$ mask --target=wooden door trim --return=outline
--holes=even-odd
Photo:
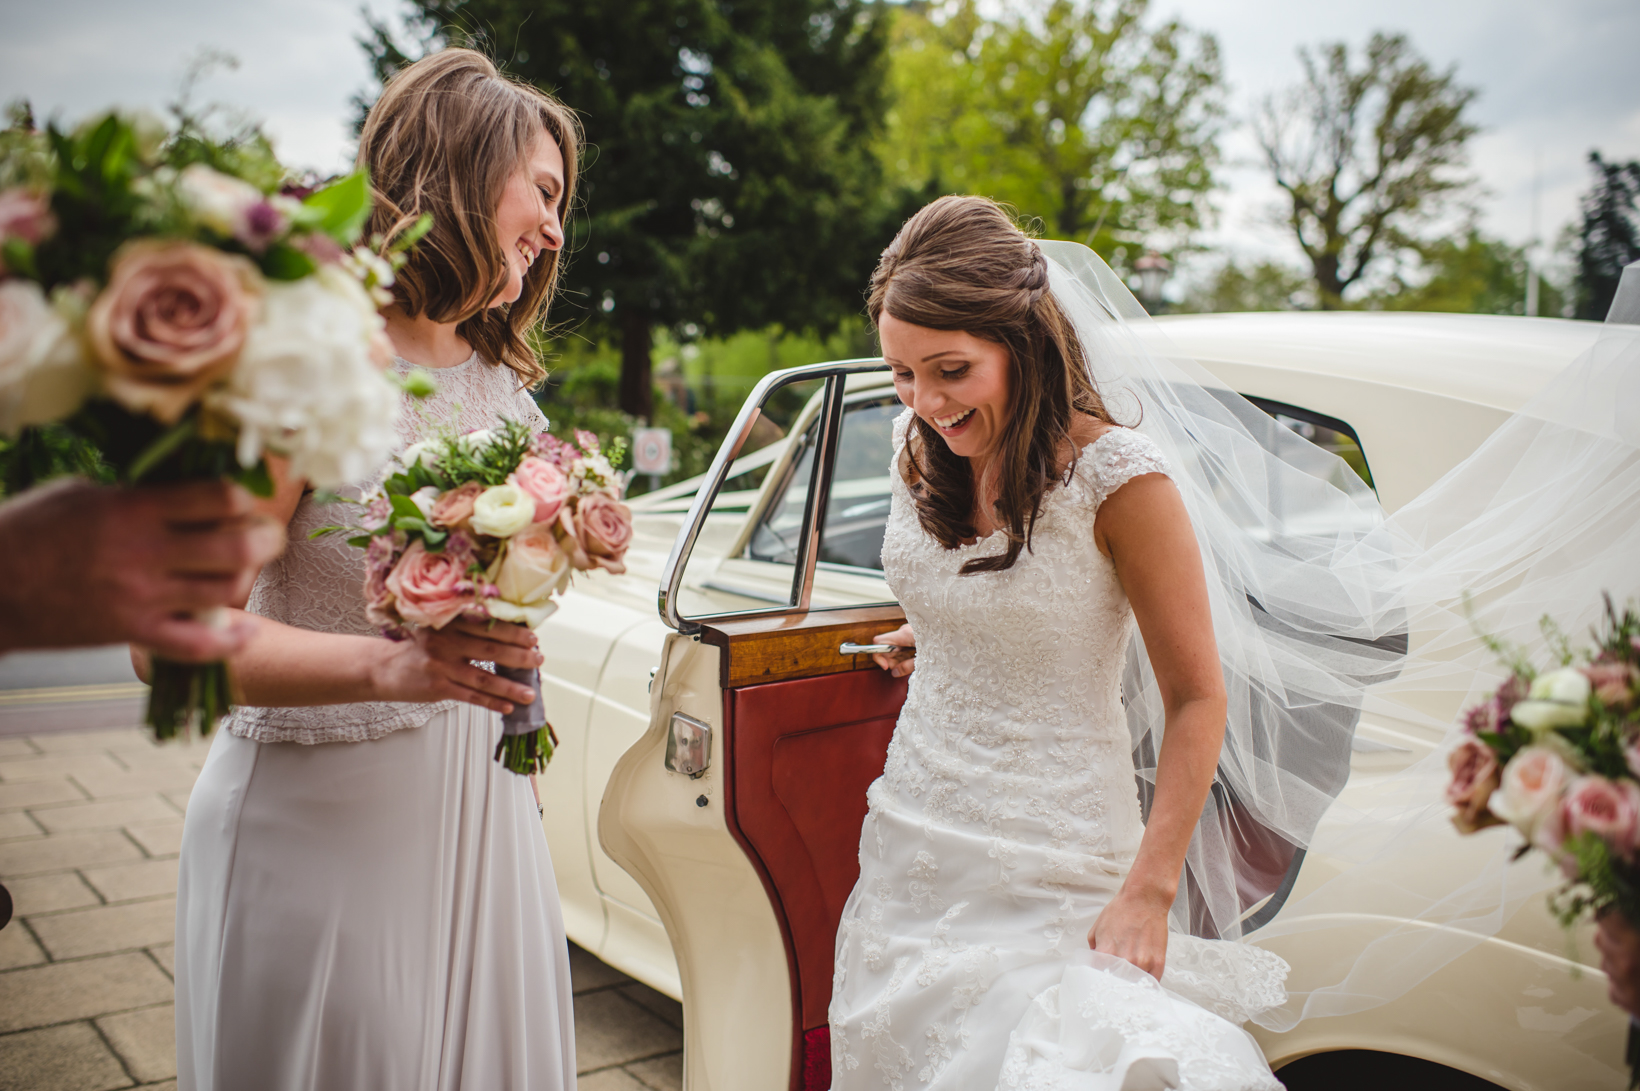
[[[878,669],[869,655],[841,656],[837,649],[842,642],[869,643],[873,636],[896,628],[905,622],[904,611],[898,604],[889,604],[741,618],[725,618],[704,623],[699,636],[704,643],[720,648],[720,685],[727,690],[749,685],[824,675],[859,669]]]

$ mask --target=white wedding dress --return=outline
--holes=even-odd
[[[1005,572],[958,576],[964,561],[1003,550],[1000,534],[948,551],[920,528],[900,464],[892,474],[893,501],[883,548],[884,571],[917,636],[917,664],[881,778],[871,786],[860,848],[861,874],[840,923],[831,1017],[833,1091],[869,1088],[1006,1091],[1280,1091],[1259,1049],[1239,1023],[1284,1001],[1285,962],[1257,947],[1172,933],[1162,981],[1087,947],[1086,934],[1130,870],[1143,830],[1120,679],[1134,619],[1111,562],[1094,545],[1094,516],[1103,498],[1137,475],[1173,471],[1150,438],[1119,427],[1084,449],[1069,482],[1046,496],[1030,548]],[[895,424],[895,453],[902,456],[910,411]]]
[[[188,803],[181,853],[175,953],[179,1091],[572,1091],[576,1084],[571,991],[566,942],[551,861],[528,781],[493,760],[502,718],[476,706],[448,701],[433,704],[369,703],[307,708],[238,708],[217,735]],[[316,503],[309,493],[292,518],[286,552],[262,571],[248,609],[310,631],[378,635],[363,614],[363,551],[347,546],[343,535],[307,538],[319,526],[357,521],[358,508]],[[495,425],[502,414],[542,427],[546,423],[511,371],[474,358],[436,373],[437,393],[408,403],[399,429],[401,447],[446,428],[461,432]]]

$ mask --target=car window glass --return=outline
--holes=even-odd
[[[1262,398],[1248,399],[1289,431],[1308,442],[1340,458],[1370,487],[1375,487],[1365,452],[1353,428],[1344,421],[1300,407]]]
[[[881,551],[890,505],[890,476],[893,421],[904,408],[895,396],[888,394],[852,402],[846,408],[828,500],[819,560],[821,564],[881,572]]]

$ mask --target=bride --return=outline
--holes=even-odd
[[[1208,577],[1175,466],[1155,441],[1118,419],[1094,378],[1099,364],[1051,283],[1048,257],[989,199],[947,196],[918,212],[884,253],[872,280],[869,307],[906,413],[896,422],[892,506],[883,549],[884,572],[910,623],[878,639],[908,648],[878,661],[900,676],[916,668],[881,779],[872,785],[860,849],[861,873],[839,930],[831,1020],[833,1089],[1164,1088],[1224,1091],[1279,1089],[1255,1042],[1237,1024],[1283,1003],[1284,962],[1254,947],[1170,931],[1169,919],[1225,746],[1227,696]],[[1147,820],[1136,788],[1128,704],[1141,696],[1122,679],[1136,623],[1163,713]]]
[[[244,702],[215,739],[189,802],[181,850],[176,951],[178,1086],[189,1091],[509,1088],[572,1091],[575,1069],[570,975],[554,877],[530,783],[492,760],[503,714],[530,692],[477,664],[538,665],[534,634],[522,627],[461,621],[397,644],[379,637],[365,616],[363,554],[334,536],[309,539],[317,527],[356,521],[357,509],[325,503],[297,481],[281,480],[271,506],[290,524],[289,550],[261,573],[248,604],[257,626],[248,647],[231,662]],[[507,80],[479,53],[449,48],[405,68],[386,85],[361,133],[359,163],[370,171],[378,202],[366,234],[390,237],[430,211],[435,224],[400,272],[385,318],[400,374],[416,364],[436,371],[437,393],[406,406],[400,442],[493,426],[501,416],[546,425],[524,387],[542,376],[528,339],[553,293],[576,174],[578,125],[569,109],[533,88]]]

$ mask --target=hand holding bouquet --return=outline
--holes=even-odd
[[[384,372],[392,356],[376,309],[388,300],[394,256],[428,229],[424,221],[401,235],[385,259],[356,244],[370,209],[369,185],[361,173],[306,195],[284,191],[287,173],[255,130],[215,140],[184,116],[172,132],[153,119],[110,112],[70,131],[35,132],[25,118],[0,133],[0,431],[25,447],[47,427],[85,441],[121,483],[230,478],[262,496],[272,492],[265,454],[287,456],[292,475],[324,488],[367,477],[392,451],[400,391]],[[155,659],[147,720],[166,739],[197,716],[207,732],[230,705],[226,664],[186,665]]]
[[[623,481],[592,434],[578,431],[574,445],[507,419],[500,427],[414,444],[399,456],[400,467],[365,504],[365,516],[358,528],[325,528],[318,533],[355,529],[349,543],[367,550],[366,613],[389,637],[402,638],[414,627],[440,629],[463,615],[536,627],[557,608],[551,598],[565,587],[573,571],[603,569],[618,573],[631,538],[631,514],[621,499]],[[539,772],[551,758],[556,739],[542,709],[538,672],[497,666],[496,672],[535,688],[535,701],[504,716],[504,733],[495,758],[517,774]]]
[[[1640,924],[1640,616],[1631,608],[1619,615],[1608,598],[1604,630],[1594,651],[1579,657],[1547,620],[1544,627],[1560,654],[1561,666],[1540,674],[1529,661],[1491,640],[1511,668],[1511,676],[1492,698],[1464,712],[1465,737],[1448,758],[1452,776],[1446,795],[1457,810],[1452,821],[1466,834],[1493,825],[1510,824],[1526,839],[1517,857],[1536,847],[1558,862],[1568,881],[1550,903],[1566,927],[1587,915],[1610,908]]]

